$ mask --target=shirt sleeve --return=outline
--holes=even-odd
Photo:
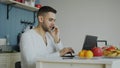
[[[46,58],[49,58],[60,57],[60,54],[58,50],[57,52],[56,52],[46,55]]]
[[[60,40],[60,42],[56,44],[57,43],[54,43],[56,50],[56,51],[47,55],[47,57],[60,57],[60,50],[64,48],[62,42]]]
[[[64,48],[62,43],[60,39],[60,42],[56,44],[55,42],[56,50],[57,51],[59,51]]]
[[[34,52],[33,45],[34,45],[30,36],[31,35],[25,34],[23,33],[21,37],[20,44],[21,55],[23,67],[26,68],[24,67],[28,68],[32,68],[33,65],[34,67],[34,62],[36,61],[35,58],[36,54]]]
[[[60,55],[59,51],[64,48],[63,43],[62,45],[61,39],[59,43],[55,43],[53,38],[48,32],[47,35],[49,37],[49,41],[50,39],[52,43],[51,45],[54,45],[56,49],[56,51],[51,54],[49,54],[49,56],[53,56],[54,57],[55,56],[60,57]]]

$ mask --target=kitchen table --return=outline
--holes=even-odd
[[[39,58],[37,62],[36,63],[36,68],[119,68],[120,64],[120,58],[111,58],[99,57],[95,57],[91,59],[87,59],[81,58],[76,57],[72,59],[69,59],[65,58],[67,59],[57,58],[53,57],[55,58]]]

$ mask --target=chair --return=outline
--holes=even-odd
[[[21,68],[21,62],[19,61],[15,63],[15,68]]]

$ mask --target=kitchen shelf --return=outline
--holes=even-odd
[[[31,11],[37,11],[39,8],[34,7],[27,5],[26,4],[15,1],[11,0],[2,0],[1,2],[6,4],[13,5],[17,7],[25,9]]]
[[[1,3],[7,4],[7,19],[9,19],[9,14],[10,10],[11,10],[9,6],[11,6],[11,5],[19,8],[27,10],[32,11],[34,15],[33,19],[34,19],[33,23],[35,23],[35,14],[39,9],[40,8],[30,6],[23,3],[18,2],[13,0],[0,0]]]

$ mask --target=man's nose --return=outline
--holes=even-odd
[[[52,24],[53,25],[55,25],[55,21],[53,19]]]

